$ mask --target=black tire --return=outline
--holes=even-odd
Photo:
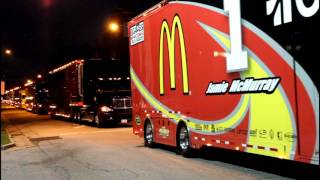
[[[180,124],[177,129],[177,138],[176,136],[177,142],[177,152],[185,157],[190,157],[192,153],[192,149],[190,143],[190,138],[188,130],[185,124]]]
[[[57,119],[55,115],[53,114],[51,114],[50,117],[50,119],[54,120]]]
[[[90,122],[91,120],[90,124],[93,126],[95,126],[96,125],[95,120],[95,115],[91,115],[89,116],[90,118]]]
[[[80,118],[81,120],[80,115],[80,111],[78,109],[74,109],[71,111],[71,115],[70,119],[71,121],[76,123],[80,123]]]
[[[154,141],[154,132],[153,134],[154,130],[153,127],[150,121],[148,119],[145,123],[144,128],[144,145],[148,147],[153,148],[155,144]]]
[[[77,111],[76,114],[76,118],[78,123],[80,124],[84,123],[82,121],[82,116],[80,111]]]
[[[94,122],[98,128],[101,128],[102,126],[103,125],[101,120],[98,114],[97,113],[94,117]]]

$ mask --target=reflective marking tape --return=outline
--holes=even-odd
[[[198,137],[194,137],[195,140],[198,140]]]
[[[228,144],[229,144],[229,141],[226,141],[223,143]]]
[[[259,149],[264,150],[277,152],[279,150],[277,148],[273,148],[261,146],[253,145],[245,144],[241,144],[242,147],[245,147]]]
[[[271,151],[277,152],[279,150],[275,148],[270,148],[270,152]]]
[[[216,143],[220,143],[220,140],[216,140]]]
[[[206,141],[205,140],[204,136],[203,138],[201,138],[202,141]]]

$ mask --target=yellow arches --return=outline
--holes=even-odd
[[[169,56],[170,81],[170,85],[171,89],[175,89],[176,88],[175,77],[175,32],[178,28],[180,47],[181,58],[182,64],[183,86],[183,93],[189,93],[188,76],[187,68],[186,51],[183,32],[183,31],[180,19],[178,15],[175,15],[174,19],[172,24],[171,33],[167,21],[164,20],[162,23],[160,37],[160,41],[159,62],[159,72],[160,90],[160,94],[164,96],[164,64],[163,60],[164,56],[164,43],[163,45],[164,37],[164,32],[166,32],[167,41]]]

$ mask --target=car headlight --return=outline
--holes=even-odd
[[[102,106],[101,108],[101,112],[111,112],[114,110],[112,109],[111,108],[106,106]]]

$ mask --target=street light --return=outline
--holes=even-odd
[[[12,50],[10,49],[5,49],[5,54],[8,55],[12,55]]]
[[[6,79],[6,75],[8,71],[6,70],[8,66],[8,63],[14,58],[13,55],[13,51],[9,48],[3,48],[5,49],[1,49],[1,59],[3,58],[3,60],[1,60],[0,64],[0,71],[2,72],[0,76],[1,81],[2,80]]]
[[[113,32],[114,33],[119,32],[119,27],[120,25],[116,22],[110,22],[109,24],[108,22],[108,27],[109,31]]]

